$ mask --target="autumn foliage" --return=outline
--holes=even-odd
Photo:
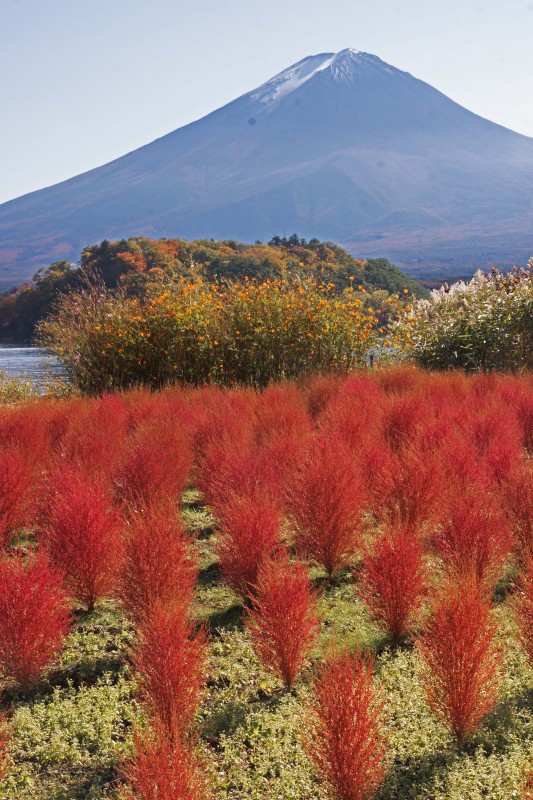
[[[190,441],[179,419],[175,419],[170,413],[146,420],[138,425],[127,445],[124,462],[116,477],[119,496],[140,504],[153,501],[157,498],[172,498],[179,501],[192,467],[193,458]]]
[[[192,599],[197,576],[197,568],[191,552],[190,541],[174,505],[168,502],[153,502],[144,508],[132,512],[125,527],[125,553],[119,588],[119,595],[128,614],[138,621],[149,615],[152,608],[158,604],[179,609],[187,609]]]
[[[43,506],[42,539],[52,561],[65,575],[65,584],[72,596],[89,610],[93,609],[96,602],[114,592],[117,586],[123,555],[120,519],[116,511],[112,509],[109,496],[98,480],[93,480],[85,473],[75,468],[64,467],[52,476],[48,493]]]
[[[152,718],[169,739],[174,742],[185,737],[198,706],[203,683],[203,667],[205,655],[205,637],[202,631],[195,631],[193,624],[188,621],[182,609],[157,605],[152,608],[150,614],[144,618],[133,654],[133,661],[138,680],[141,698]]]
[[[52,663],[63,645],[70,624],[69,607],[61,585],[61,574],[51,567],[44,556],[32,557],[26,564],[21,554],[0,560],[0,671],[5,679],[13,680],[22,690],[27,690],[40,680]]]
[[[520,634],[521,641],[530,663],[533,667],[533,558],[530,558],[526,564],[524,571],[519,580],[517,593],[514,599],[515,620]]]
[[[130,707],[129,686],[133,687],[147,731],[134,736],[133,755],[122,771],[128,800],[207,797],[201,750],[210,751],[224,797],[243,763],[251,793],[277,794],[286,774],[260,770],[256,747],[270,747],[269,735],[292,747],[292,729],[284,726],[298,696],[316,690],[304,721],[308,750],[327,795],[338,800],[368,800],[377,794],[385,776],[386,746],[381,701],[368,659],[335,650],[323,660],[323,639],[360,635],[358,596],[391,645],[378,658],[391,693],[392,721],[402,749],[404,698],[411,700],[424,737],[432,723],[428,707],[420,706],[415,681],[423,681],[430,707],[460,747],[497,705],[504,647],[517,656],[508,659],[509,682],[523,682],[526,658],[533,666],[533,560],[532,383],[530,375],[432,374],[404,368],[322,376],[255,389],[236,386],[169,387],[158,393],[140,389],[102,398],[44,399],[25,409],[0,409],[0,676],[5,683],[4,704],[13,702],[15,778],[22,756],[17,704],[22,702],[31,716],[63,692],[72,692],[115,667],[120,682],[119,713]],[[432,771],[418,782],[419,763],[411,747],[399,756],[385,793],[434,790]],[[18,693],[32,688],[50,672],[69,631],[72,603],[79,619],[62,666],[28,703]],[[248,672],[252,649],[284,693],[266,698]],[[506,698],[505,708],[526,715],[523,685]],[[491,741],[503,715],[493,714],[490,733],[480,732],[474,743]],[[0,718],[0,775],[4,767],[4,727]],[[416,644],[413,652],[394,647],[409,635]],[[131,635],[133,642],[126,668],[121,649]],[[237,740],[244,760],[229,768]],[[242,621],[228,587],[242,596]],[[200,620],[210,620],[213,636],[210,646]],[[246,704],[234,700],[246,679]],[[311,687],[294,688],[302,676],[312,680]],[[309,575],[326,589],[320,598]],[[106,600],[91,617],[83,612]],[[514,741],[526,747],[521,727]],[[460,771],[472,753],[456,762]],[[305,771],[305,758],[294,766]]]
[[[201,761],[196,755],[190,742],[179,739],[172,741],[162,733],[136,735],[132,757],[123,770],[123,775],[129,785],[124,796],[125,800],[205,800],[210,796],[207,782]]]
[[[221,570],[226,581],[234,590],[246,597],[254,592],[259,569],[264,562],[273,555],[280,545],[280,515],[278,506],[268,497],[257,491],[249,495],[229,494],[220,512],[220,531],[217,542]]]
[[[382,714],[382,701],[372,682],[372,662],[359,655],[351,655],[346,651],[327,657],[314,686],[314,701],[308,710],[311,718],[311,725],[306,737],[306,744],[318,775],[323,781],[330,795],[337,800],[368,800],[376,796],[386,774],[385,761],[386,748]]]
[[[358,591],[370,612],[380,626],[384,628],[394,642],[398,642],[418,618],[427,587],[427,579],[422,542],[418,533],[409,527],[387,528],[365,555],[363,568],[359,577]]]
[[[281,553],[275,558],[264,563],[259,572],[247,623],[255,649],[264,664],[274,672],[284,683],[288,689],[293,685],[307,658],[318,635],[320,620],[317,608],[317,598],[310,587],[305,566],[299,562],[290,562],[286,553]]]
[[[13,534],[30,520],[31,498],[31,493],[33,482],[33,474],[27,460],[18,449],[13,448],[0,449],[0,545],[7,543]]]
[[[294,526],[296,546],[301,554],[310,557],[324,568],[330,578],[350,563],[359,548],[362,525],[361,517],[364,506],[364,496],[361,476],[348,447],[339,437],[319,432],[309,443],[301,463],[295,469],[287,493],[287,506]]]
[[[482,720],[494,707],[498,699],[499,685],[499,675],[502,656],[495,642],[496,625],[491,616],[490,602],[478,583],[470,577],[462,581],[445,585],[433,603],[431,616],[421,633],[418,642],[418,649],[425,663],[426,670],[425,681],[428,699],[432,709],[444,722],[459,745],[480,725]]]
[[[450,573],[458,579],[468,576],[488,588],[493,588],[501,574],[512,547],[512,540],[508,523],[497,501],[481,492],[459,489],[451,495],[445,520],[434,538],[436,549]]]

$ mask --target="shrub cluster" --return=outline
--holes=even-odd
[[[509,275],[494,270],[486,276],[479,270],[469,283],[459,282],[431,292],[430,298],[417,301],[397,322],[394,333],[403,351],[419,365],[432,369],[464,368],[468,370],[491,369],[515,370],[533,367],[533,258],[526,269],[515,268]]]
[[[533,387],[528,376],[433,374],[406,367],[363,374],[317,376],[256,391],[248,387],[170,388],[160,394],[141,389],[96,399],[81,398],[0,409],[0,451],[15,503],[0,505],[3,554],[0,560],[0,666],[2,677],[27,692],[49,671],[68,634],[72,603],[83,614],[98,604],[118,601],[136,630],[130,661],[147,728],[136,732],[131,759],[123,768],[131,798],[196,798],[209,796],[199,750],[198,709],[204,692],[208,635],[195,619],[195,589],[198,572],[192,541],[178,515],[183,490],[195,482],[214,513],[213,534],[223,578],[242,598],[246,632],[258,658],[289,692],[313,673],[307,716],[314,736],[305,740],[317,774],[332,798],[360,800],[374,796],[387,773],[387,720],[370,659],[339,647],[320,666],[321,588],[338,585],[360,599],[391,647],[414,642],[430,707],[460,748],[500,700],[503,661],[496,639],[504,634],[493,606],[502,599],[497,583],[506,581],[521,648],[532,659],[533,581],[533,534],[530,497],[533,444]]]
[[[280,279],[261,283],[250,280],[242,283],[212,284],[180,280],[155,283],[142,299],[129,297],[123,292],[110,293],[101,286],[61,297],[55,314],[40,325],[41,343],[54,352],[72,379],[83,392],[96,393],[143,384],[158,387],[177,381],[198,386],[207,382],[229,385],[240,383],[262,386],[275,380],[331,370],[345,371],[364,363],[369,348],[375,343],[377,318],[373,309],[366,308],[350,287],[340,295],[333,294],[333,285],[321,285],[310,279],[293,282]]]

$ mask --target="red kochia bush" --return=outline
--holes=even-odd
[[[253,605],[248,614],[248,625],[256,651],[264,664],[282,679],[287,688],[291,687],[310,653],[319,631],[320,619],[317,608],[317,595],[311,591],[305,566],[298,562],[289,562],[287,553],[282,553],[266,563],[260,569],[255,593],[252,600]]]
[[[327,431],[331,431],[340,436],[355,453],[361,449],[362,444],[370,439],[376,439],[380,434],[380,425],[383,399],[375,382],[366,377],[354,376],[343,384],[320,417],[318,423],[320,427]]]
[[[299,462],[307,440],[313,429],[311,418],[305,406],[303,398],[295,385],[285,384],[283,386],[273,385],[259,395],[256,412],[255,431],[255,438],[265,464],[271,463],[275,467],[271,471],[271,488],[281,503],[284,498],[285,487],[294,469]]]
[[[421,397],[410,392],[406,394],[393,394],[386,398],[383,404],[382,419],[382,433],[385,440],[393,451],[398,451],[408,443],[413,442],[418,430],[430,412],[428,406]]]
[[[480,409],[470,410],[470,414],[466,414],[467,431],[480,458],[484,459],[493,478],[497,480],[503,480],[520,459],[522,451],[522,432],[516,417],[506,405],[493,399]]]
[[[151,736],[146,734],[135,736],[133,757],[122,772],[129,785],[124,796],[124,800],[204,800],[211,796],[201,761],[195,754],[191,743],[181,740],[172,741],[162,733]]]
[[[201,462],[209,445],[222,437],[240,440],[251,432],[254,424],[254,411],[257,400],[257,394],[253,389],[242,387],[237,389],[225,390],[210,384],[194,392],[194,401],[192,405],[194,437],[194,449],[197,459]]]
[[[46,405],[39,401],[35,401],[22,404],[14,407],[4,406],[0,407],[0,450],[15,447],[25,458],[36,476],[46,465],[50,446],[47,424],[48,410]]]
[[[400,452],[391,453],[384,442],[374,445],[374,455],[369,448],[365,448],[367,457],[373,455],[374,465],[368,464],[373,469],[367,477],[374,483],[373,500],[373,511],[379,521],[417,529],[434,522],[439,519],[442,504],[440,498],[443,487],[442,469],[435,454],[419,446],[405,445]]]
[[[363,569],[360,575],[359,594],[376,620],[387,632],[394,642],[398,642],[408,629],[418,618],[427,584],[423,559],[423,550],[420,538],[417,532],[407,527],[387,528],[365,557]]]
[[[496,501],[489,496],[473,491],[463,491],[459,490],[450,494],[448,514],[439,532],[434,538],[435,546],[449,571],[456,577],[470,575],[478,582],[492,589],[499,578],[512,546],[512,541],[508,523]]]
[[[106,395],[96,400],[78,400],[71,404],[68,425],[58,448],[58,457],[69,464],[76,465],[107,482],[109,482],[121,459],[126,434],[127,412],[123,398],[117,395]]]
[[[98,481],[92,481],[88,476],[74,468],[65,468],[52,475],[49,494],[43,505],[44,518],[42,530],[44,542],[53,562],[61,569],[65,576],[65,583],[74,598],[91,610],[98,600],[110,594],[116,587],[122,562],[123,551],[119,516],[110,508],[110,502],[105,490]]]
[[[494,641],[496,626],[491,619],[490,602],[477,582],[470,578],[445,585],[440,595],[433,603],[432,614],[420,636],[417,645],[426,665],[425,684],[430,705],[436,715],[441,717],[459,744],[478,727],[484,716],[492,710],[498,700],[499,674],[502,657]]]
[[[151,417],[139,425],[127,446],[124,463],[117,477],[118,490],[120,495],[141,505],[158,497],[168,497],[179,500],[184,489],[192,467],[193,457],[192,450],[188,435],[178,420],[168,414]]]
[[[199,703],[203,681],[203,668],[205,656],[205,636],[203,632],[195,632],[192,624],[188,622],[182,609],[157,605],[144,620],[139,632],[139,639],[133,654],[133,660],[140,688],[140,695],[155,721],[172,741],[185,737]]]
[[[51,664],[61,647],[69,629],[69,611],[64,592],[61,587],[61,576],[51,568],[45,557],[41,555],[25,564],[21,555],[0,560],[0,670],[6,678],[13,680],[25,691],[38,681]]]
[[[32,495],[33,474],[26,457],[21,454],[18,449],[12,447],[8,449],[0,449],[0,546],[7,543],[12,533],[29,521]]]
[[[522,643],[531,665],[533,666],[533,557],[530,557],[526,564],[525,568],[518,585],[518,591],[514,599],[514,604],[515,618]]]
[[[515,550],[521,562],[533,557],[533,461],[525,461],[521,464],[516,466],[510,473],[502,486],[503,507],[512,526]]]
[[[280,519],[279,510],[276,503],[256,490],[252,495],[241,496],[236,494],[230,494],[226,499],[220,513],[220,525],[221,531],[218,537],[218,551],[221,569],[227,583],[236,591],[245,596],[249,595],[253,590],[261,564],[274,553],[280,544]]]
[[[362,522],[361,518],[364,505],[361,475],[354,462],[351,451],[339,437],[331,434],[319,433],[310,441],[301,463],[293,474],[287,494],[287,503],[295,530],[296,545],[300,552],[311,557],[324,567],[331,577],[350,563],[359,546]]]
[[[192,599],[197,576],[197,568],[190,550],[190,542],[173,503],[167,502],[154,503],[131,514],[125,535],[126,549],[119,592],[122,601],[128,613],[137,621],[141,620],[156,603],[187,609]]]
[[[228,496],[234,494],[251,496],[260,490],[263,495],[269,494],[274,499],[276,495],[277,477],[277,467],[272,454],[265,450],[259,449],[250,431],[240,436],[224,435],[210,442],[199,465],[197,484],[206,501],[219,515],[224,508]]]
[[[329,657],[324,664],[320,677],[315,682],[315,700],[309,709],[311,720],[310,730],[306,735],[306,745],[319,776],[325,783],[328,790],[336,800],[369,800],[376,795],[385,776],[385,740],[381,718],[382,702],[372,684],[372,662],[359,655],[351,655],[345,652]]]

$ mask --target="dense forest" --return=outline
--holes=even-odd
[[[395,293],[407,289],[409,294],[418,298],[426,295],[425,289],[384,258],[372,259],[365,261],[357,259],[335,244],[314,239],[307,241],[294,234],[288,238],[276,236],[268,243],[243,244],[233,240],[220,241],[202,240],[190,242],[179,239],[153,239],[138,237],[112,242],[106,240],[83,250],[78,266],[60,260],[38,271],[31,282],[0,295],[0,342],[28,342],[32,340],[37,323],[49,313],[59,295],[81,287],[90,275],[98,275],[108,288],[122,288],[128,295],[142,296],[149,284],[168,274],[189,279],[202,279],[209,282],[250,279],[271,280],[292,277],[313,278],[322,283],[332,284],[338,292],[353,284],[369,294],[377,292]]]

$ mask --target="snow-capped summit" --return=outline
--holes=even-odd
[[[23,264],[25,278],[50,261],[65,257],[76,260],[83,246],[102,240],[134,236],[265,240],[282,231],[337,241],[359,256],[386,255],[407,268],[421,262],[445,265],[448,275],[492,262],[526,261],[533,249],[533,139],[519,135],[469,112],[423,81],[382,61],[376,55],[349,49],[306,57],[246,94],[210,114],[100,168],[0,206],[0,271]]]
[[[263,103],[270,103],[277,100],[293,91],[310,79],[318,72],[327,68],[335,58],[335,54],[330,53],[307,57],[272,78],[249,94],[251,99]]]
[[[395,70],[377,57],[348,47],[338,53],[326,53],[307,57],[270,79],[249,95],[252,100],[269,105],[278,101],[300,87],[311,79],[319,77],[324,80],[329,80],[351,82],[360,79],[373,70],[380,70],[402,74],[399,70]]]

